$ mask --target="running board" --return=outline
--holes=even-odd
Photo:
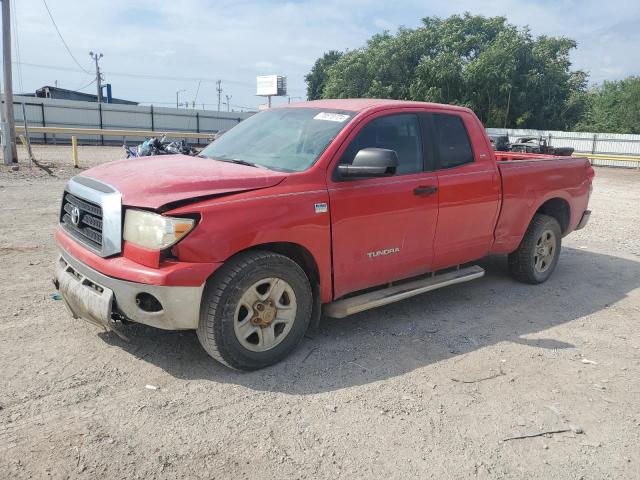
[[[335,318],[343,318],[350,315],[402,300],[430,291],[451,285],[466,282],[484,276],[485,272],[479,265],[472,266],[422,279],[410,281],[402,284],[393,286],[332,302],[323,306],[323,311],[327,316]]]

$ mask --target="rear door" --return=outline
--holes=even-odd
[[[405,109],[400,111],[380,113],[366,120],[354,130],[337,154],[337,159],[331,167],[331,177],[328,181],[331,213],[334,281],[334,296],[339,297],[351,292],[423,273],[430,269],[433,256],[433,241],[436,225],[438,200],[436,175],[432,170],[432,162],[423,145],[420,116],[415,109]],[[400,161],[396,176],[381,178],[341,180],[334,175],[339,163],[351,163],[356,153],[366,147],[388,148],[397,152]]]
[[[439,269],[468,262],[485,256],[491,247],[500,203],[500,181],[497,169],[483,131],[478,120],[468,112],[434,112],[426,115],[429,141],[433,144],[439,192],[439,208],[437,229],[435,234],[433,270]]]

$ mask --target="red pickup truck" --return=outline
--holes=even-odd
[[[204,349],[215,359],[235,369],[256,369],[277,362],[294,349],[309,327],[319,321],[321,314],[342,317],[448,285],[482,277],[484,270],[471,263],[489,254],[508,254],[509,267],[515,279],[534,284],[548,280],[558,261],[562,237],[586,224],[594,171],[587,159],[494,152],[480,120],[468,108],[419,102],[359,99],[313,101],[268,110],[250,117],[202,150],[197,157],[177,155],[118,161],[98,166],[72,178],[65,189],[56,237],[60,255],[54,281],[73,315],[112,329],[115,322],[137,322],[164,329],[195,329]]]

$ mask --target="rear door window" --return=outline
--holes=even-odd
[[[434,140],[440,169],[447,169],[474,162],[474,158],[470,140],[462,119],[459,115],[450,114],[434,113],[432,117],[433,118]]]

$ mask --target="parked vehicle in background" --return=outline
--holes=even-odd
[[[547,139],[543,137],[522,137],[517,139],[518,140],[511,145],[511,151],[526,153],[533,153],[546,155],[567,156],[571,156],[575,150],[570,147],[554,147],[547,144]]]
[[[509,138],[507,135],[489,134],[489,138],[494,151],[511,151],[511,145],[509,142]]]
[[[586,225],[590,214],[587,208],[594,171],[586,158],[539,158],[528,153],[494,152],[482,124],[470,109],[455,106],[391,100],[345,99],[299,103],[263,111],[238,124],[195,156],[176,155],[112,162],[88,170],[70,180],[64,192],[56,238],[60,253],[54,281],[74,315],[112,329],[114,320],[133,321],[165,329],[196,329],[201,344],[212,357],[231,368],[252,370],[276,363],[293,350],[310,326],[318,323],[321,313],[340,318],[441,287],[482,277],[485,270],[472,263],[488,254],[507,254],[510,271],[520,281],[535,284],[547,281],[558,263],[562,237]]]

